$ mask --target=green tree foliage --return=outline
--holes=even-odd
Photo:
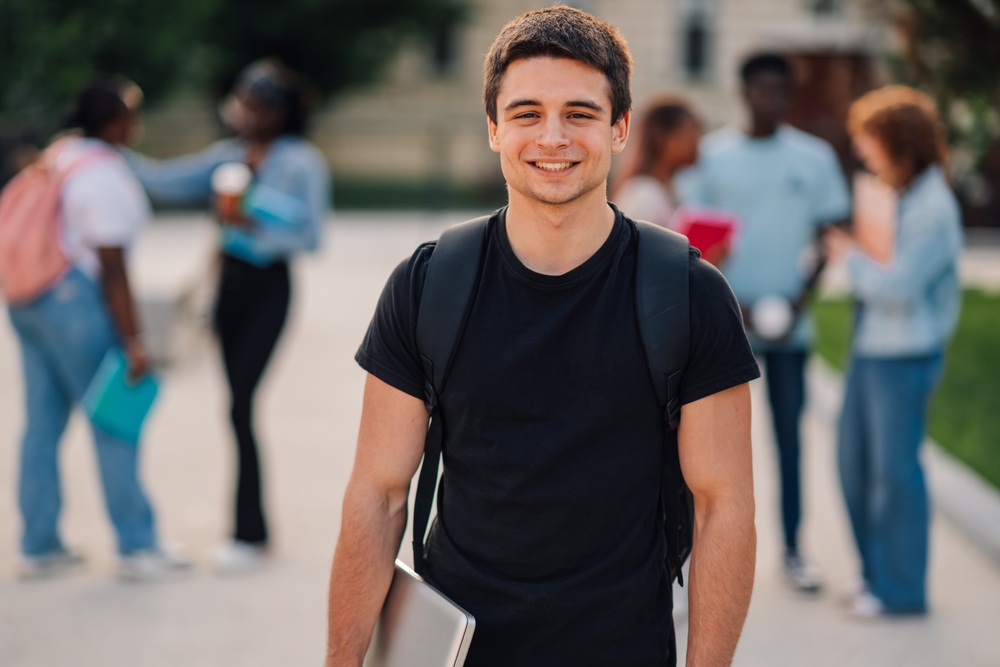
[[[901,21],[907,40],[907,59],[913,75],[920,81],[930,85],[942,93],[958,97],[977,96],[991,97],[1000,103],[1000,0],[903,0],[909,11]]]
[[[215,0],[219,3],[210,25],[210,45],[213,61],[212,83],[218,92],[228,89],[237,74],[249,62],[261,57],[276,55],[292,68],[303,73],[325,93],[335,93],[345,87],[369,81],[409,36],[420,35],[436,45],[463,15],[463,7],[455,0],[282,0]]]
[[[900,74],[903,80],[930,91],[937,99],[949,128],[949,141],[953,147],[952,172],[964,201],[975,206],[985,205],[992,199],[1000,198],[995,190],[1000,186],[1000,173],[995,173],[999,166],[988,167],[988,161],[1000,161],[1000,27],[1000,0],[894,0],[896,6],[903,10],[897,13],[897,23],[904,38],[904,57]],[[988,184],[987,176],[996,182]]]
[[[61,116],[80,87],[99,73],[121,73],[139,82],[151,98],[160,95],[175,81],[203,25],[210,17],[211,2],[203,0],[64,0],[0,0],[0,110],[8,119],[38,125],[49,125]]]
[[[211,92],[220,93],[226,90],[242,67],[258,57],[276,56],[311,79],[323,93],[333,94],[347,86],[369,81],[407,39],[414,36],[437,44],[463,14],[462,0],[206,0],[0,0],[0,118],[50,127],[62,115],[81,86],[99,73],[120,73],[136,81],[152,101],[170,91],[180,81],[206,84]]]

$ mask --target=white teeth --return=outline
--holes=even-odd
[[[536,167],[551,171],[557,171],[567,169],[574,165],[572,162],[555,163],[551,163],[535,162]]]

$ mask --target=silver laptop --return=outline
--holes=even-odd
[[[364,667],[460,667],[464,664],[475,628],[475,618],[430,585],[403,563],[396,560],[393,580],[381,613],[364,663]]]

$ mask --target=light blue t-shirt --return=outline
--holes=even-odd
[[[742,227],[729,257],[721,269],[740,302],[748,306],[763,295],[776,294],[792,299],[798,297],[809,275],[805,258],[815,239],[818,227],[847,218],[850,214],[850,199],[846,183],[834,150],[824,140],[788,126],[781,126],[773,136],[757,139],[729,127],[704,137],[698,165],[678,178],[678,189],[683,202],[723,209],[737,214]],[[810,344],[811,328],[807,319],[803,316],[784,348],[804,348]],[[755,349],[774,347],[753,339]]]

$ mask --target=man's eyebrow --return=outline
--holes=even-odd
[[[601,105],[594,101],[590,100],[573,100],[566,103],[564,107],[587,108],[599,113],[603,113],[604,109]],[[508,112],[517,108],[529,106],[542,106],[540,101],[532,99],[520,99],[510,103],[504,108],[504,112]]]
[[[516,100],[508,104],[504,109],[505,112],[507,112],[520,107],[531,106],[541,106],[541,103],[539,101],[531,99],[519,99],[521,100]]]
[[[603,113],[604,109],[601,105],[596,102],[588,100],[576,100],[567,102],[565,106],[570,107],[580,107],[590,109],[596,112]]]

